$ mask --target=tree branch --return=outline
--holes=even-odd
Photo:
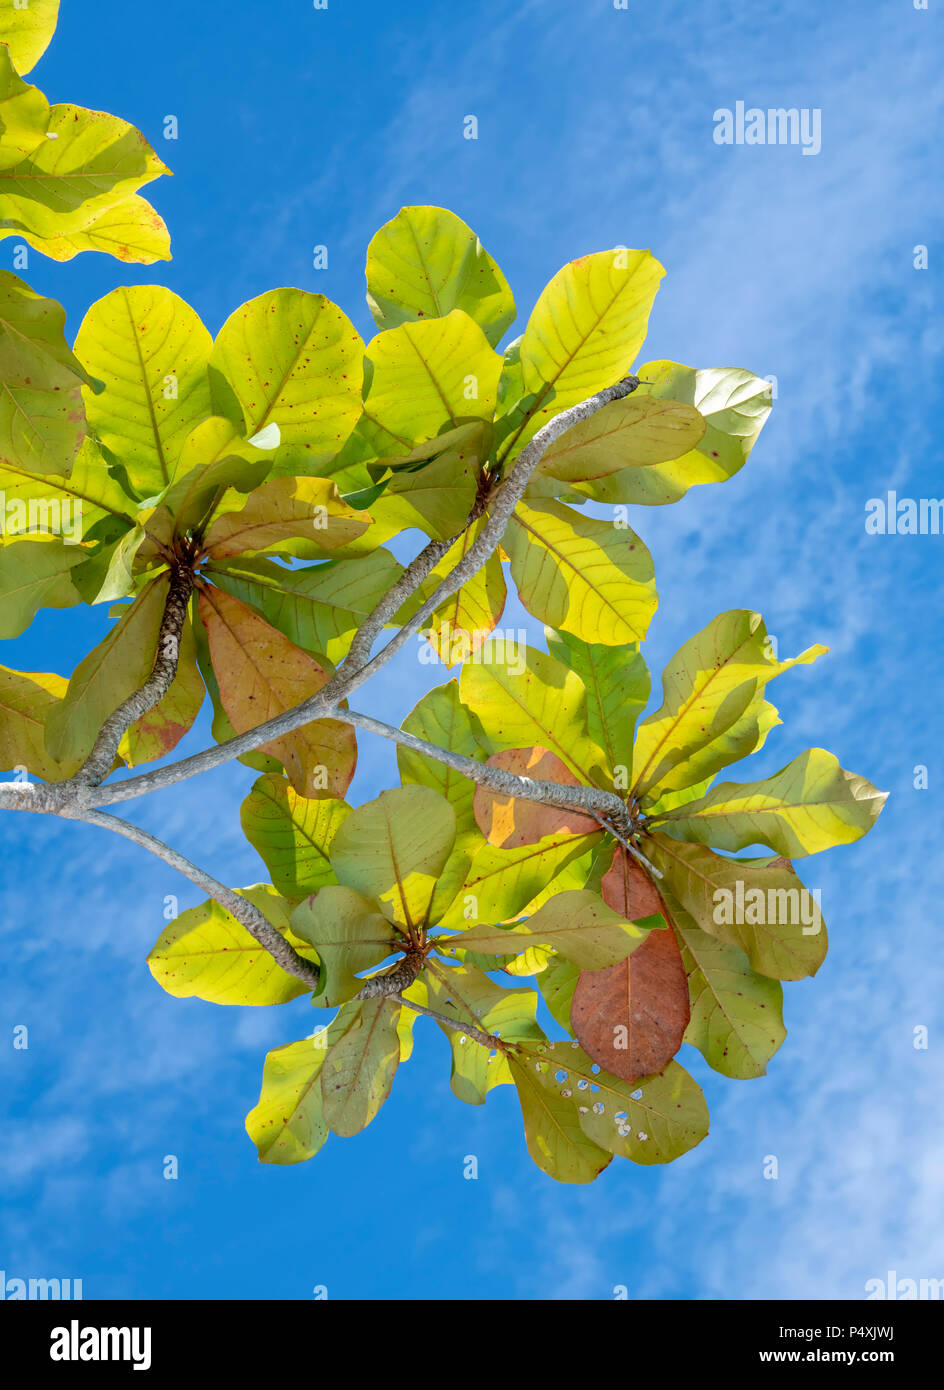
[[[505,1052],[508,1046],[498,1037],[490,1035],[475,1027],[441,1014],[424,1006],[404,998],[399,993],[392,996],[395,1001],[419,1014],[429,1017],[450,1030],[469,1037],[487,1048]]]
[[[181,636],[194,586],[194,575],[191,568],[176,561],[170,568],[170,581],[157,643],[157,654],[152,671],[146,682],[130,696],[106,719],[85,762],[70,780],[75,783],[96,787],[107,777],[114,763],[121,738],[134,722],[159,703],[169,689],[177,673]]]
[[[242,924],[264,950],[288,973],[303,981],[307,986],[317,991],[320,981],[319,967],[298,954],[277,928],[252,903],[205,872],[149,832],[117,817],[92,809],[72,812],[66,818],[108,829],[146,849],[196,884]]]

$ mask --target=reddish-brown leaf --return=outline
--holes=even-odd
[[[618,848],[612,865],[601,881],[601,893],[607,905],[631,921],[661,912],[669,926],[655,931],[624,961],[600,971],[581,971],[574,993],[570,1016],[573,1033],[584,1049],[604,1070],[627,1081],[660,1072],[680,1048],[690,1012],[687,978],[670,917],[656,887],[642,868],[623,850]]]
[[[317,692],[330,678],[325,668],[274,628],[241,601],[217,588],[203,587],[199,599],[199,613],[207,633],[211,659],[223,707],[236,733],[243,733],[290,709]],[[356,746],[353,728],[332,719],[319,719],[260,747],[283,764],[296,792],[307,798],[343,797],[356,767]]]
[[[508,849],[534,843],[546,836],[561,830],[580,835],[600,829],[593,817],[553,806],[497,794],[478,784],[474,798],[474,815],[479,828],[491,844]],[[538,781],[549,781],[578,786],[579,781],[559,758],[542,747],[502,750],[487,760],[487,764]]]

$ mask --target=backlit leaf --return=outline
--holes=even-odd
[[[336,880],[329,858],[330,848],[337,830],[352,810],[345,801],[333,799],[307,799],[297,794],[287,779],[278,774],[269,773],[260,777],[242,804],[241,823],[247,838],[257,851],[268,869],[274,886],[287,898],[297,900]]]
[[[79,602],[79,596],[70,577],[71,570],[87,557],[81,548],[52,537],[47,541],[33,540],[14,541],[0,546],[0,639],[18,637],[30,624],[40,608],[68,608]]]
[[[385,998],[377,998],[343,1007],[336,1020],[347,1028],[340,1040],[329,1047],[322,1072],[324,1117],[332,1131],[344,1137],[349,1137],[361,1131],[370,1123],[388,1096],[400,1058],[400,1044],[397,1027],[401,1006]]]
[[[357,974],[379,964],[396,951],[398,941],[402,940],[385,917],[360,893],[338,884],[327,884],[296,906],[291,916],[292,931],[315,948],[321,967],[319,989],[313,1000],[319,1007],[333,1007],[352,999],[363,983]]]

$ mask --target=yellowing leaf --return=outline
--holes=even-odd
[[[280,547],[290,553],[304,556],[344,546],[365,532],[370,521],[366,514],[354,510],[341,501],[334,483],[329,478],[273,478],[254,490],[237,510],[215,516],[206,534],[205,545],[210,556],[217,561],[233,556]]]
[[[207,366],[212,339],[193,309],[175,294],[161,286],[134,285],[116,289],[90,307],[76,337],[76,352],[92,376],[105,383],[105,390],[97,395],[88,388],[84,393],[90,428],[124,467],[133,487],[144,497],[160,492],[173,476],[185,440],[200,420],[211,413]]]
[[[520,344],[522,389],[536,397],[522,424],[510,439],[506,452],[510,452],[548,419],[628,375],[645,337],[649,315],[664,269],[649,251],[615,249],[587,255],[564,266],[546,286],[533,310]]]
[[[80,760],[74,759],[61,765],[50,756],[45,747],[45,725],[50,712],[60,704],[67,688],[67,679],[52,673],[19,672],[0,666],[0,765],[4,770],[24,769],[35,776],[51,781],[62,780],[76,771]]]
[[[809,664],[827,649],[813,646],[797,657],[780,661],[776,656],[760,615],[746,610],[731,610],[719,615],[681,647],[663,671],[663,705],[643,721],[637,730],[632,781],[634,793],[639,796],[689,787],[760,747],[777,714],[762,698],[768,680],[797,664]]]
[[[0,43],[8,46],[10,54],[18,72],[22,74],[28,73],[40,59],[48,46],[56,29],[60,0],[29,0],[28,5],[16,5],[10,0],[6,0],[0,8]]]
[[[381,427],[414,443],[436,437],[444,425],[456,426],[468,418],[490,419],[495,409],[501,358],[490,346],[481,328],[463,311],[455,308],[446,317],[404,325],[378,334],[368,345],[373,374],[365,410]]]
[[[4,46],[3,31],[5,15],[0,9],[0,170],[6,169],[20,162],[45,138],[50,116],[49,104],[39,89],[24,82],[11,61],[10,50]]]
[[[199,612],[209,640],[209,648],[222,706],[236,733],[243,733],[290,709],[316,693],[329,679],[329,671],[298,648],[237,599],[207,585],[200,593]],[[353,775],[356,762],[356,746],[352,728],[329,719],[319,719],[263,745],[260,749],[282,762],[296,791],[305,796],[343,797]]]
[[[27,231],[22,232],[23,239],[42,254],[56,261],[66,261],[87,250],[104,252],[125,263],[150,265],[159,260],[171,260],[170,235],[164,220],[142,196],[135,194],[98,213],[87,226],[68,235],[42,237]]]
[[[834,756],[823,749],[812,749],[800,755],[778,773],[758,782],[739,784],[731,782],[715,784],[704,797],[665,813],[659,819],[660,829],[674,837],[736,852],[757,843],[767,845],[786,857],[797,857],[857,840],[871,829],[883,806],[887,794],[880,793],[866,779],[843,770]]]
[[[274,886],[287,898],[297,900],[336,880],[329,859],[330,848],[339,827],[352,810],[344,801],[329,798],[317,800],[300,797],[283,776],[267,773],[258,779],[242,805],[241,822],[246,837],[260,855],[269,871]]]
[[[644,637],[657,603],[651,555],[633,531],[617,528],[611,522],[587,516],[553,501],[531,505],[520,503],[513,514],[503,542],[511,560],[511,572],[524,606],[536,617],[555,628],[570,632],[587,642],[618,646]]]
[[[165,991],[178,998],[195,997],[221,1005],[268,1005],[288,1002],[311,989],[281,968],[273,958],[229,912],[213,899],[183,912],[163,930],[146,960],[153,976]],[[317,965],[318,954],[289,930],[289,906],[269,885],[261,884],[236,891],[259,909],[303,957]]]
[[[664,926],[664,919],[653,917],[644,918],[646,924],[629,922],[607,906],[599,895],[588,889],[559,893],[540,908],[532,917],[515,923],[509,928],[493,926],[475,927],[457,937],[451,945],[486,954],[517,954],[534,945],[553,949],[585,970],[596,971],[622,961],[645,942],[652,927]]]
[[[483,844],[472,860],[463,883],[459,887],[452,902],[439,919],[444,928],[464,930],[469,924],[509,921],[530,904],[547,882],[569,863],[583,855],[599,841],[603,832],[576,834],[565,831],[557,831],[532,844],[504,848]],[[537,943],[534,938],[523,944],[512,939],[509,934],[508,946],[501,947],[497,936],[492,944],[499,950],[515,954]],[[465,935],[448,942],[450,948],[465,947],[466,939]],[[478,949],[469,942],[468,950]]]
[[[514,302],[504,275],[471,229],[451,211],[433,206],[405,207],[376,233],[367,249],[367,300],[379,328],[388,330],[406,322],[443,317],[456,308],[463,310],[481,326],[493,348],[516,316]]]
[[[215,342],[210,360],[215,410],[224,415],[238,414],[245,437],[251,437],[268,425],[278,424],[283,445],[307,444],[315,455],[331,456],[341,448],[360,416],[363,375],[363,343],[347,316],[325,296],[291,288],[270,290],[241,306],[226,320]]]
[[[260,1162],[276,1164],[292,1164],[307,1160],[320,1150],[328,1137],[328,1127],[323,1118],[321,1072],[326,1054],[329,1031],[322,1029],[312,1037],[288,1044],[268,1053],[265,1064],[260,1099],[246,1117],[246,1130],[257,1147]]]
[[[705,432],[705,421],[696,408],[686,403],[633,393],[609,404],[568,429],[543,452],[538,472],[569,483],[590,482],[628,468],[644,467],[677,458],[693,449]]]
[[[577,1100],[568,1088],[547,1086],[535,1071],[537,1062],[530,1058],[526,1060],[514,1054],[508,1059],[521,1106],[528,1150],[535,1164],[556,1181],[578,1184],[590,1183],[611,1161],[612,1155],[591,1140],[581,1126]]]
[[[786,859],[729,860],[700,845],[677,842],[658,832],[646,838],[645,853],[663,874],[668,893],[689,913],[699,928],[723,942],[740,947],[755,971],[771,978],[785,980],[800,979],[815,974],[826,955],[827,937],[817,892],[805,888]]]

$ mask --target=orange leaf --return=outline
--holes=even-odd
[[[570,1016],[573,1033],[584,1049],[604,1070],[628,1082],[661,1072],[681,1046],[690,1011],[687,977],[670,917],[658,891],[643,869],[623,850],[618,847],[612,865],[601,881],[601,894],[606,904],[630,921],[660,913],[669,925],[665,930],[656,930],[624,961],[600,971],[581,971],[574,993]]]
[[[217,588],[203,587],[199,597],[199,612],[207,633],[211,659],[223,707],[236,733],[243,733],[307,700],[327,683],[329,672],[241,601]],[[332,719],[319,719],[260,747],[283,764],[296,792],[307,798],[342,798],[355,772],[356,744],[353,729]]]
[[[598,823],[593,817],[557,807],[498,794],[478,784],[474,797],[474,815],[479,828],[491,844],[505,849],[534,843],[546,836],[561,830],[581,835],[600,829]],[[580,786],[580,782],[559,758],[543,747],[502,750],[489,758],[486,765],[503,769],[527,778]]]

